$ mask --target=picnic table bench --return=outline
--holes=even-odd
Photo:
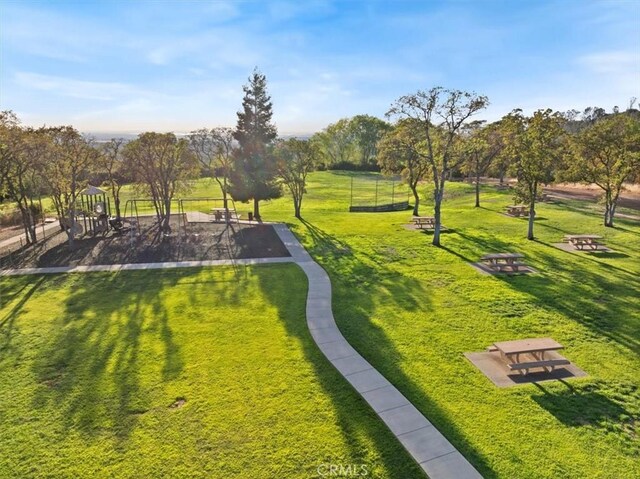
[[[216,221],[221,221],[222,219],[226,219],[227,211],[229,214],[229,219],[233,220],[237,220],[241,217],[235,212],[237,211],[227,208],[212,208],[211,211],[214,216]]]
[[[481,261],[488,265],[492,269],[499,271],[509,270],[516,273],[520,268],[528,266],[526,264],[518,261],[524,257],[524,255],[519,253],[494,253],[492,254],[486,254],[481,257]]]
[[[527,375],[531,368],[541,368],[548,372],[552,372],[555,367],[570,364],[570,361],[565,358],[545,358],[545,353],[551,351],[563,350],[563,346],[551,338],[531,338],[521,340],[498,342],[494,343],[489,349],[493,351],[498,351],[506,362],[509,369],[517,371],[521,374]]]
[[[433,217],[419,216],[414,216],[413,219],[414,225],[415,225],[422,229],[424,227],[431,228],[429,229],[435,228],[435,218]]]
[[[564,239],[567,241],[577,249],[582,250],[588,248],[593,250],[597,250],[603,246],[604,246],[603,242],[599,241],[602,237],[598,235],[590,235],[565,235]]]
[[[518,217],[521,216],[527,216],[529,215],[529,211],[527,206],[525,205],[512,205],[506,207],[507,211],[507,214]]]

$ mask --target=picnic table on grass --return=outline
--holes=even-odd
[[[229,218],[233,220],[236,220],[240,218],[240,215],[237,215],[236,211],[232,209],[226,208],[212,208],[211,211],[217,221],[219,221],[226,218],[227,210],[229,213]]]
[[[586,247],[590,249],[597,250],[604,245],[601,241],[598,241],[603,238],[598,235],[591,235],[587,234],[585,235],[567,235],[564,237],[566,242],[567,241],[577,249],[582,250]]]
[[[481,261],[485,263],[489,267],[494,270],[499,271],[510,270],[516,273],[522,267],[526,267],[526,264],[517,261],[525,257],[524,255],[519,253],[494,253],[492,254],[486,254],[481,257]]]
[[[507,214],[518,217],[521,216],[525,216],[529,215],[529,211],[527,206],[525,205],[512,205],[506,207],[507,211]]]
[[[435,218],[433,217],[419,216],[414,216],[413,219],[414,225],[415,225],[422,229],[422,228],[426,226],[428,228],[435,228]]]
[[[522,374],[527,374],[531,368],[542,368],[548,372],[552,372],[556,366],[571,364],[566,358],[545,358],[545,353],[562,349],[564,347],[551,338],[532,338],[512,341],[496,342],[489,349],[492,351],[498,351],[511,370],[515,370]]]

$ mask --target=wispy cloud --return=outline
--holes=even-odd
[[[70,3],[66,2],[0,2],[0,101],[2,109],[12,108],[34,123],[73,123],[80,128],[122,130],[142,129],[187,130],[203,126],[233,125],[242,97],[242,86],[255,65],[266,74],[274,105],[274,117],[281,132],[319,129],[341,117],[364,113],[381,116],[398,96],[436,85],[471,90],[488,95],[493,104],[487,114],[500,116],[515,107],[564,109],[598,105],[609,107],[640,95],[639,2],[452,2],[254,1],[220,0],[203,2],[163,1]]]
[[[631,73],[640,74],[640,50],[633,51],[613,51],[601,52],[582,56],[578,58],[577,62],[596,73],[613,74],[626,74]],[[640,83],[640,76],[638,80]]]
[[[29,88],[40,90],[67,97],[83,99],[98,100],[107,101],[116,99],[139,92],[137,89],[124,83],[87,81],[55,76],[26,72],[18,72],[14,75],[16,81]]]

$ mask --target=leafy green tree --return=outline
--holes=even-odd
[[[565,153],[564,143],[565,135],[564,125],[565,119],[560,113],[548,109],[535,111],[532,117],[525,117],[520,110],[515,110],[503,118],[506,136],[506,151],[514,160],[512,167],[515,171],[518,181],[516,192],[516,199],[529,205],[529,218],[527,239],[534,240],[535,204],[541,194],[543,185],[552,182],[554,177],[554,167],[560,163]]]
[[[464,162],[462,165],[462,171],[475,177],[475,207],[480,207],[480,177],[486,173],[493,162],[503,150],[504,146],[503,139],[498,122],[489,125],[483,126],[483,122],[477,121],[469,124],[462,129],[461,136],[462,141],[460,147],[460,152],[464,157]]]
[[[387,112],[387,116],[412,119],[419,123],[424,135],[426,146],[422,152],[431,169],[431,175],[434,186],[434,211],[435,223],[433,239],[434,246],[440,246],[441,220],[441,207],[444,194],[445,183],[451,172],[461,164],[462,160],[455,150],[459,131],[464,124],[472,115],[485,108],[488,104],[488,97],[458,90],[449,90],[438,86],[427,91],[420,90],[417,93],[400,97]]]
[[[414,198],[413,215],[419,216],[420,198],[417,185],[429,175],[431,166],[424,151],[427,147],[423,129],[418,121],[409,118],[399,120],[395,126],[379,142],[377,155],[378,163],[384,173],[393,174],[400,174],[411,190]]]
[[[260,221],[259,201],[275,198],[281,196],[281,190],[276,178],[277,172],[275,161],[268,148],[277,137],[276,127],[272,122],[272,105],[270,97],[267,92],[266,76],[255,69],[247,84],[243,88],[245,94],[242,103],[242,111],[237,113],[238,119],[234,137],[239,146],[234,158],[234,166],[231,176],[231,193],[234,200],[247,201],[253,198],[253,217]]]
[[[640,177],[640,119],[624,112],[606,116],[601,116],[573,137],[571,142],[574,159],[568,163],[570,172],[575,179],[587,183],[593,183],[602,189],[605,204],[604,225],[612,228],[615,213],[620,194],[626,181],[631,181]]]
[[[190,150],[187,139],[177,139],[173,133],[164,133],[147,132],[139,135],[137,139],[130,142],[126,145],[123,152],[127,166],[140,186],[151,196],[159,223],[161,232],[171,232],[170,221],[172,199],[177,192],[184,191],[189,188],[189,181],[196,177],[198,172],[197,160]]]
[[[130,183],[133,179],[128,168],[125,167],[123,152],[124,146],[124,140],[120,138],[112,138],[100,147],[100,155],[98,159],[98,167],[102,172],[106,173],[106,181],[109,186],[114,202],[115,211],[118,218],[122,215],[120,206],[121,202],[120,193],[122,188],[126,183]]]
[[[353,141],[355,141],[358,157],[359,155],[359,163],[364,166],[371,165],[375,165],[377,156],[379,142],[385,134],[392,129],[390,124],[376,117],[368,115],[357,115],[349,120],[349,127],[352,131]]]
[[[316,144],[320,157],[327,168],[333,165],[342,165],[346,163],[354,163],[357,156],[357,147],[349,119],[344,118],[328,126],[323,130],[312,136],[311,141]]]
[[[26,239],[28,244],[32,244],[37,241],[36,232],[36,219],[35,213],[37,209],[32,199],[39,193],[41,182],[41,174],[42,160],[46,155],[49,144],[44,136],[34,129],[22,127],[17,117],[12,111],[0,112],[0,179],[4,196],[15,202],[20,212]]]
[[[301,208],[303,196],[306,192],[306,180],[309,173],[315,169],[318,159],[318,155],[316,147],[311,141],[292,138],[291,139],[278,141],[274,148],[274,153],[279,177],[284,185],[289,189],[293,198],[295,217],[301,219]]]
[[[38,130],[50,139],[52,145],[43,164],[43,178],[48,187],[62,225],[68,236],[69,247],[73,250],[76,231],[76,202],[78,197],[88,184],[91,172],[95,170],[100,154],[91,141],[83,136],[74,128],[70,126],[61,126]]]

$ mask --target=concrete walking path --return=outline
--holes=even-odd
[[[93,272],[101,272],[106,271],[110,272],[140,270],[145,270],[166,269],[196,267],[228,266],[237,265],[235,266],[266,264],[273,263],[289,263],[295,261],[290,257],[275,257],[271,258],[263,258],[223,260],[189,261],[172,262],[150,263],[137,263],[106,265],[78,266],[29,268],[6,270],[0,270],[0,276],[14,276],[36,274],[82,273]]]
[[[431,479],[462,479],[482,477],[462,455],[394,386],[361,356],[347,341],[342,335],[335,322],[332,312],[331,285],[328,275],[312,258],[286,226],[282,224],[275,224],[274,228],[294,260],[303,270],[308,278],[308,293],[306,310],[307,322],[310,332],[316,343],[325,356],[366,401]]]
[[[26,237],[24,231],[18,235],[10,237],[4,240],[0,241],[0,249],[21,242],[21,241],[26,245]],[[44,232],[45,233],[51,230],[51,229],[59,227],[59,223],[56,219],[56,221],[49,223],[44,224],[46,225],[39,224],[36,228],[36,233],[38,236],[38,240],[41,240],[40,235]]]

